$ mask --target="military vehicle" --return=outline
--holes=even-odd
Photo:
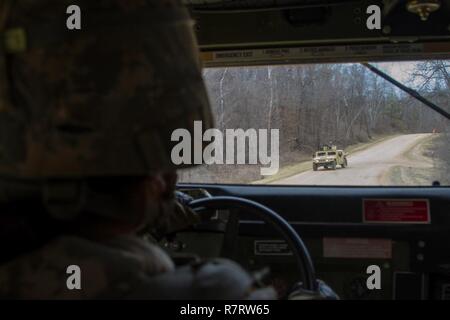
[[[316,171],[321,167],[334,170],[339,166],[342,168],[348,167],[347,154],[342,150],[338,150],[336,146],[329,147],[324,145],[321,150],[316,152],[313,157],[313,170]]]

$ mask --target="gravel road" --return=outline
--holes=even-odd
[[[298,185],[383,185],[390,179],[386,176],[391,168],[395,166],[418,167],[422,166],[423,159],[420,157],[416,160],[406,157],[406,154],[413,148],[426,141],[430,134],[409,134],[395,137],[377,144],[367,149],[349,155],[348,160],[348,168],[342,168],[339,167],[335,170],[320,169],[315,172],[311,170],[286,178],[271,183],[273,184]]]

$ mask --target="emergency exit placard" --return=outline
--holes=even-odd
[[[431,221],[429,205],[429,199],[363,199],[363,222],[368,223],[392,223],[415,224],[429,224]]]

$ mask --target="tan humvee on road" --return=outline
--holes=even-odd
[[[338,150],[336,146],[329,147],[325,145],[322,150],[315,153],[313,157],[313,171],[317,171],[319,167],[323,167],[326,169],[331,169],[335,170],[339,164],[342,169],[348,166],[347,158],[347,154],[342,150]]]

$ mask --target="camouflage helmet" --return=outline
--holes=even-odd
[[[0,28],[5,42],[0,57],[0,175],[7,177],[40,179],[115,176],[142,176],[162,169],[175,168],[170,158],[171,148],[175,142],[171,142],[171,133],[179,127],[194,132],[194,121],[202,121],[205,129],[213,126],[207,94],[203,82],[192,22],[186,9],[176,0],[18,0],[12,1],[0,0],[1,8]],[[75,3],[81,10],[81,30],[69,30],[66,26],[67,8]]]

